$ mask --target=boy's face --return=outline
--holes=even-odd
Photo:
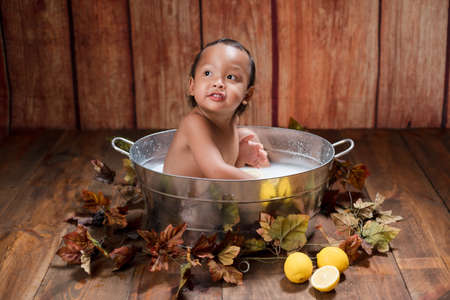
[[[247,88],[250,75],[250,62],[247,53],[237,48],[223,44],[216,44],[205,49],[202,54],[196,68],[195,78],[191,78],[190,83],[189,92],[195,99],[199,108],[207,112],[234,114],[235,110],[246,97],[250,95]]]

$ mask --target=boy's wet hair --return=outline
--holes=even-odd
[[[250,69],[251,67],[249,81],[247,88],[249,88],[254,85],[255,79],[255,64],[253,58],[250,53],[242,44],[235,40],[226,38],[224,38],[208,43],[196,56],[193,63],[191,68],[190,75],[193,78],[195,78],[195,73],[197,65],[200,59],[202,54],[207,47],[213,46],[217,44],[223,44],[234,47],[240,50],[245,52],[248,56],[250,64]],[[235,113],[239,115],[243,113],[247,106],[241,103],[237,108]],[[192,107],[197,106],[194,96],[189,96],[189,101]]]

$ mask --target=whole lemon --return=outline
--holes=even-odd
[[[337,247],[324,247],[317,255],[317,264],[319,268],[328,265],[334,266],[338,269],[341,274],[343,272],[348,268],[349,264],[349,260],[347,255],[341,248]]]
[[[294,252],[288,256],[284,264],[284,272],[288,280],[294,283],[300,283],[304,282],[309,279],[312,273],[313,267],[311,259],[305,254],[301,252]]]

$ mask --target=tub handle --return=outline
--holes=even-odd
[[[116,141],[121,141],[125,143],[130,144],[131,147],[134,143],[128,140],[121,137],[116,137],[112,139],[111,143],[113,148],[117,151],[125,155],[129,156],[129,152],[126,151],[116,146]]]
[[[335,147],[342,144],[347,143],[351,145],[346,149],[343,151],[339,153],[334,156],[336,158],[338,158],[346,154],[351,151],[354,147],[354,141],[351,139],[344,139],[342,140],[337,142],[333,144],[332,143],[333,147]]]

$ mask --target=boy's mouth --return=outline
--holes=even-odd
[[[208,94],[208,98],[209,98],[214,101],[223,101],[225,98],[225,94],[223,93],[215,92]]]

